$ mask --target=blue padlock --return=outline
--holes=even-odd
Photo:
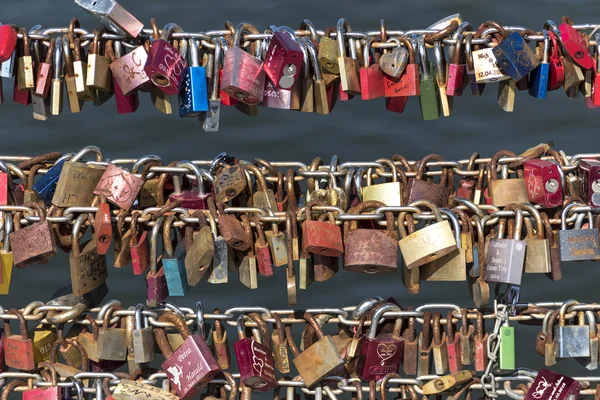
[[[167,283],[168,290],[170,296],[184,296],[189,289],[186,270],[185,269],[185,258],[186,254],[185,245],[183,240],[179,240],[174,251],[170,235],[170,231],[174,220],[174,216],[168,216],[165,222],[163,230],[163,237],[165,254],[162,259],[163,266]]]
[[[56,188],[58,180],[62,171],[66,158],[61,159],[49,169],[47,173],[39,178],[33,185],[32,189],[44,203],[49,207],[52,203],[52,199]]]
[[[520,80],[540,64],[534,51],[525,41],[518,32],[512,32],[503,39],[497,46],[493,48],[493,53],[496,58],[497,65],[509,76],[516,81]]]
[[[543,30],[544,37],[543,58],[541,63],[532,71],[531,71],[529,83],[529,94],[535,98],[546,99],[548,90],[550,66],[549,61],[549,44],[550,38],[547,30]]]
[[[189,39],[190,65],[186,70],[185,76],[180,91],[179,97],[180,107],[179,111],[180,117],[195,117],[200,115],[200,113],[208,111],[208,102],[207,79],[206,70],[204,66],[199,66],[198,48],[196,39]]]

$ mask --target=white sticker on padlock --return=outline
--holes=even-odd
[[[506,75],[498,66],[496,63],[496,59],[491,48],[484,48],[486,49],[477,50],[472,52],[473,62],[475,73],[477,83],[487,83],[500,81],[510,79],[510,76]]]

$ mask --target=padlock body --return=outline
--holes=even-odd
[[[505,74],[503,70],[496,64],[496,59],[492,48],[486,48],[474,51],[472,54],[473,60],[474,72],[476,83],[487,83],[510,79],[509,75]],[[474,83],[471,81],[471,88],[474,89]],[[478,87],[480,94],[483,90]]]
[[[578,382],[566,376],[544,369],[540,369],[530,389],[525,396],[525,400],[538,400],[542,399],[546,400],[565,400],[569,398],[579,398],[580,388],[581,388]]]
[[[29,339],[23,339],[20,334],[18,335],[12,335],[4,338],[4,353],[6,365],[12,368],[25,371],[32,371],[36,366],[34,359],[34,355],[33,342]]]
[[[51,257],[56,254],[56,248],[53,230],[49,221],[43,221],[25,227],[10,233],[10,241],[12,249],[14,266],[18,268],[24,267],[34,263],[44,262]]]
[[[404,96],[406,97],[385,97],[386,110],[389,111],[399,113],[403,113],[404,110],[407,102],[408,101],[408,97]]]
[[[265,87],[263,93],[263,98],[259,105],[271,108],[299,110],[300,106],[301,88],[299,80],[289,89],[285,89],[277,88],[275,84],[270,80],[266,78],[265,83]]]
[[[525,260],[526,244],[524,240],[506,239],[491,239],[486,256],[485,275],[485,281],[489,282],[506,283],[516,285],[520,285]]]
[[[595,260],[600,259],[600,247],[597,229],[575,229],[573,230],[559,230],[558,235],[561,261],[572,261]]]
[[[581,184],[581,194],[591,207],[600,207],[600,162],[594,159],[584,159],[580,161],[579,169],[580,175],[583,178]]]
[[[65,161],[51,203],[58,207],[86,206],[90,206],[95,197],[94,190],[105,171],[105,167],[97,166],[79,162]]]
[[[305,221],[302,225],[303,240],[306,242],[305,247],[309,252],[326,256],[332,256],[337,257],[342,255],[344,251],[340,227],[332,223],[315,221]]]
[[[443,221],[427,226],[399,240],[398,243],[407,269],[412,269],[421,266],[429,262],[433,261],[450,253],[458,247],[448,221]]]
[[[527,184],[524,178],[514,178],[510,179],[492,179],[490,182],[490,187],[492,202],[492,204],[498,207],[503,207],[511,203],[526,203],[529,201],[527,189]]]
[[[454,336],[454,340],[451,344],[448,340],[446,343],[446,348],[448,360],[448,365],[450,373],[456,373],[462,369],[461,356],[461,338],[460,333],[456,332]]]
[[[13,27],[9,25],[2,25],[0,28],[0,62],[4,62],[10,59],[15,49],[17,42],[17,33]]]
[[[345,362],[340,355],[335,344],[330,336],[325,336],[306,349],[292,361],[301,376],[305,385],[309,388],[313,386]]]
[[[376,63],[366,68],[361,66],[359,73],[360,73],[361,95],[362,100],[370,100],[384,96],[385,92],[384,75],[380,68]]]
[[[391,334],[379,334],[376,338],[363,337],[361,341],[361,348],[356,371],[358,375],[361,379],[366,381],[382,379],[386,374],[398,372],[404,349],[404,338],[393,338]]]
[[[418,200],[429,200],[439,207],[444,207],[447,205],[449,197],[449,189],[434,183],[414,178],[410,178],[408,181],[408,204],[409,204]]]
[[[173,353],[166,361],[161,364],[162,369],[166,372],[172,387],[174,387],[178,396],[183,399],[189,399],[194,397],[198,393],[219,373],[221,369],[212,355],[210,349],[200,335],[190,335]]]
[[[188,190],[180,193],[173,193],[168,197],[172,201],[181,200],[182,202],[180,207],[185,208],[192,210],[202,210],[208,208],[207,199],[211,193],[205,194],[201,194],[200,192],[193,190]]]
[[[173,258],[169,258],[163,257],[162,261],[167,283],[168,291],[170,296],[184,296],[189,289],[185,266],[185,247],[183,241],[177,244],[175,249]]]
[[[274,360],[270,349],[254,340],[248,338],[244,338],[234,343],[234,347],[241,377],[240,378],[247,386],[259,391],[264,392],[268,391],[277,386],[277,380],[275,375]]]
[[[127,114],[135,112],[139,107],[139,97],[137,92],[135,91],[128,95],[124,95],[120,88],[113,77],[113,88],[116,105],[118,114]]]
[[[221,85],[221,90],[234,99],[251,105],[260,103],[263,99],[265,73],[262,67],[262,62],[245,51],[238,47],[233,47],[226,52],[224,62],[223,72],[220,83]]]
[[[524,271],[526,273],[551,273],[551,258],[549,242],[547,239],[530,238],[531,239],[524,239],[527,247],[525,262]]]
[[[138,240],[138,245],[131,245],[130,248],[132,267],[134,275],[141,275],[145,273],[148,269],[150,265],[150,252],[148,240],[148,231],[144,231]]]
[[[153,360],[155,355],[154,342],[154,333],[152,327],[147,327],[139,329],[133,329],[133,339],[134,359],[136,363],[144,363],[149,362]]]
[[[95,241],[96,240],[92,239],[81,245],[81,250],[79,255],[74,255],[73,252],[69,255],[70,272],[73,295],[81,296],[94,290],[107,280],[107,271],[106,256],[98,254]]]
[[[588,47],[585,39],[573,26],[567,23],[563,23],[558,26],[563,49],[568,53],[572,60],[584,69],[591,69],[593,66],[593,61],[588,52]]]
[[[543,99],[547,99],[547,93],[549,84],[550,70],[550,64],[546,63],[540,63],[536,68],[531,71],[530,76],[528,93],[532,96],[536,98]]]
[[[578,325],[562,326],[554,326],[554,340],[556,344],[556,358],[590,357],[590,329],[588,325]]]
[[[119,328],[104,328],[100,328],[98,337],[97,352],[98,356],[101,360],[114,361],[126,361],[127,354],[126,337],[125,329]]]
[[[25,400],[56,400],[61,399],[62,393],[61,387],[56,386],[49,386],[51,387],[29,389],[23,392],[22,399]]]
[[[289,89],[293,87],[302,68],[303,56],[302,51],[290,33],[278,31],[280,32],[274,32],[265,56],[263,67],[268,78],[274,85],[276,89]]]
[[[146,276],[146,282],[147,290],[146,301],[148,306],[155,307],[162,302],[167,298],[169,294],[164,268],[159,264],[158,267],[158,271],[154,275],[151,270],[150,270]]]
[[[559,170],[560,166],[547,160],[534,159],[536,160],[529,160],[524,162],[524,171],[526,182],[529,201],[533,203],[538,204],[544,208],[550,208],[559,207],[563,201],[563,190],[561,174]]]
[[[362,196],[363,202],[374,200],[383,202],[387,206],[402,206],[402,188],[400,182],[387,182],[385,183],[373,184],[362,188]]]
[[[106,200],[114,204],[124,210],[129,210],[137,197],[143,185],[144,181],[140,178],[129,172],[110,163],[104,171],[93,192],[94,194],[106,196]]]
[[[344,268],[349,271],[371,274],[396,272],[397,268],[397,248],[396,239],[390,236],[387,231],[371,229],[350,229],[347,234],[345,239]]]
[[[512,32],[506,37],[496,46],[492,49],[498,66],[509,76],[517,82],[528,75],[527,74],[539,65],[539,61],[534,51],[525,41],[521,36],[519,32]]]
[[[154,84],[162,91],[168,95],[174,95],[178,94],[182,84],[187,63],[182,55],[170,44],[166,40],[158,39],[152,43],[144,69],[146,74]]]
[[[448,68],[447,77],[446,94],[449,96],[462,96],[466,81],[466,64],[449,64]]]
[[[465,249],[461,247],[454,250],[448,254],[422,266],[420,270],[420,279],[426,281],[464,281],[467,279],[466,268],[466,253]]]
[[[179,111],[180,117],[196,117],[200,115],[200,113],[208,111],[208,102],[207,79],[205,67],[199,66],[187,67],[179,95],[180,106]]]
[[[3,62],[1,62],[0,67],[0,78],[5,78],[10,79],[14,77],[15,75],[15,69],[14,69],[17,56],[16,50],[15,49],[9,59]]]
[[[384,74],[384,89],[386,97],[420,96],[419,73],[418,64],[407,64],[405,71],[400,78],[394,78],[388,75]]]
[[[124,95],[127,96],[139,88],[150,80],[144,69],[148,58],[148,54],[144,46],[137,46],[134,50],[120,58],[110,64],[110,68],[112,73],[114,88],[118,86]]]

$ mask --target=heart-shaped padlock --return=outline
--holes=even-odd
[[[398,46],[393,49],[391,53],[385,53],[381,55],[379,62],[380,67],[383,72],[387,75],[394,78],[399,78],[404,71],[407,65],[409,58],[409,54],[407,49],[398,43]]]

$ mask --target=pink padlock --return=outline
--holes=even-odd
[[[207,209],[207,199],[212,193],[212,176],[205,170],[200,170],[196,165],[189,161],[182,161],[177,164],[178,167],[183,167],[191,169],[196,179],[197,190],[188,190],[182,191],[182,180],[180,175],[173,175],[174,192],[169,197],[171,201],[182,200],[181,207],[193,210],[200,210]],[[209,180],[209,185],[205,185],[206,180]]]
[[[294,31],[287,27],[276,27],[272,25],[271,28],[273,35],[265,56],[263,67],[267,76],[277,89],[283,89],[288,90],[292,88],[298,77],[302,67],[303,57],[303,53],[295,39]]]
[[[17,33],[13,26],[9,25],[2,25],[0,28],[0,62],[4,62],[10,59],[16,46],[17,42]]]
[[[168,41],[170,35],[174,32],[182,32],[182,29],[177,25],[173,23],[166,24],[159,39],[155,20],[151,19],[151,25],[154,32],[153,39],[144,70],[146,74],[150,79],[160,90],[169,95],[174,95],[178,94],[183,81],[185,69],[187,68],[187,63],[184,58]]]

